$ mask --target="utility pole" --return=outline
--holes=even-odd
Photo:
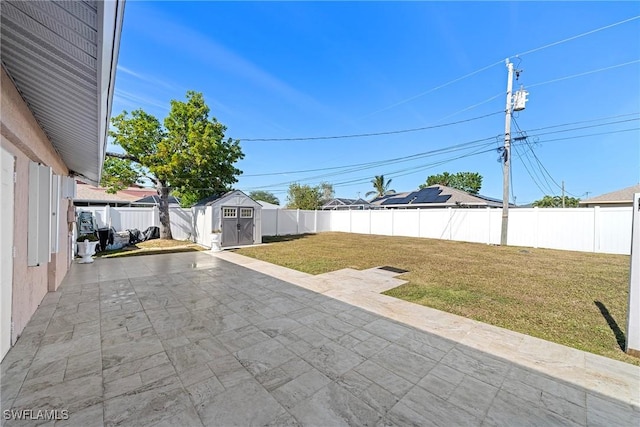
[[[507,57],[506,61],[506,65],[508,69],[508,78],[506,102],[506,106],[505,111],[506,115],[505,120],[505,130],[503,158],[503,205],[502,212],[501,235],[501,245],[506,247],[507,243],[509,203],[509,187],[510,165],[510,149],[511,137],[510,133],[511,123],[512,97],[513,69],[513,65]]]
[[[565,208],[565,188],[564,181],[562,181],[562,208]]]

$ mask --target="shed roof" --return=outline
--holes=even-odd
[[[633,195],[636,193],[640,193],[640,184],[632,186],[600,195],[589,199],[581,200],[578,204],[595,204],[600,203],[604,204],[611,203],[633,203]]]
[[[218,202],[222,202],[226,199],[230,198],[234,196],[242,196],[252,201],[255,205],[261,209],[262,207],[261,205],[243,192],[239,190],[233,190],[226,193],[219,195],[220,194],[215,194],[206,198],[200,200],[193,206],[210,206]]]

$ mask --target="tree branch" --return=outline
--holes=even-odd
[[[110,152],[106,152],[105,155],[110,157],[119,158],[125,160],[130,160],[135,162],[139,164],[141,164],[140,160],[136,157],[129,154],[123,153],[125,154]]]

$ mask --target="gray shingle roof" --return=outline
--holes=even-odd
[[[607,203],[616,203],[633,202],[633,195],[636,193],[640,193],[640,184],[638,184],[633,186],[611,192],[600,195],[589,199],[581,200],[579,204]]]

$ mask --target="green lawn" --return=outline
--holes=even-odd
[[[265,239],[270,245],[239,249],[238,253],[308,273],[319,274],[344,268],[363,269],[386,265],[410,271],[399,277],[410,282],[385,293],[392,296],[612,358],[639,365],[640,360],[626,355],[621,349],[626,328],[629,270],[629,256],[600,254],[516,247],[506,247],[428,239],[363,235],[331,232],[318,234]]]

